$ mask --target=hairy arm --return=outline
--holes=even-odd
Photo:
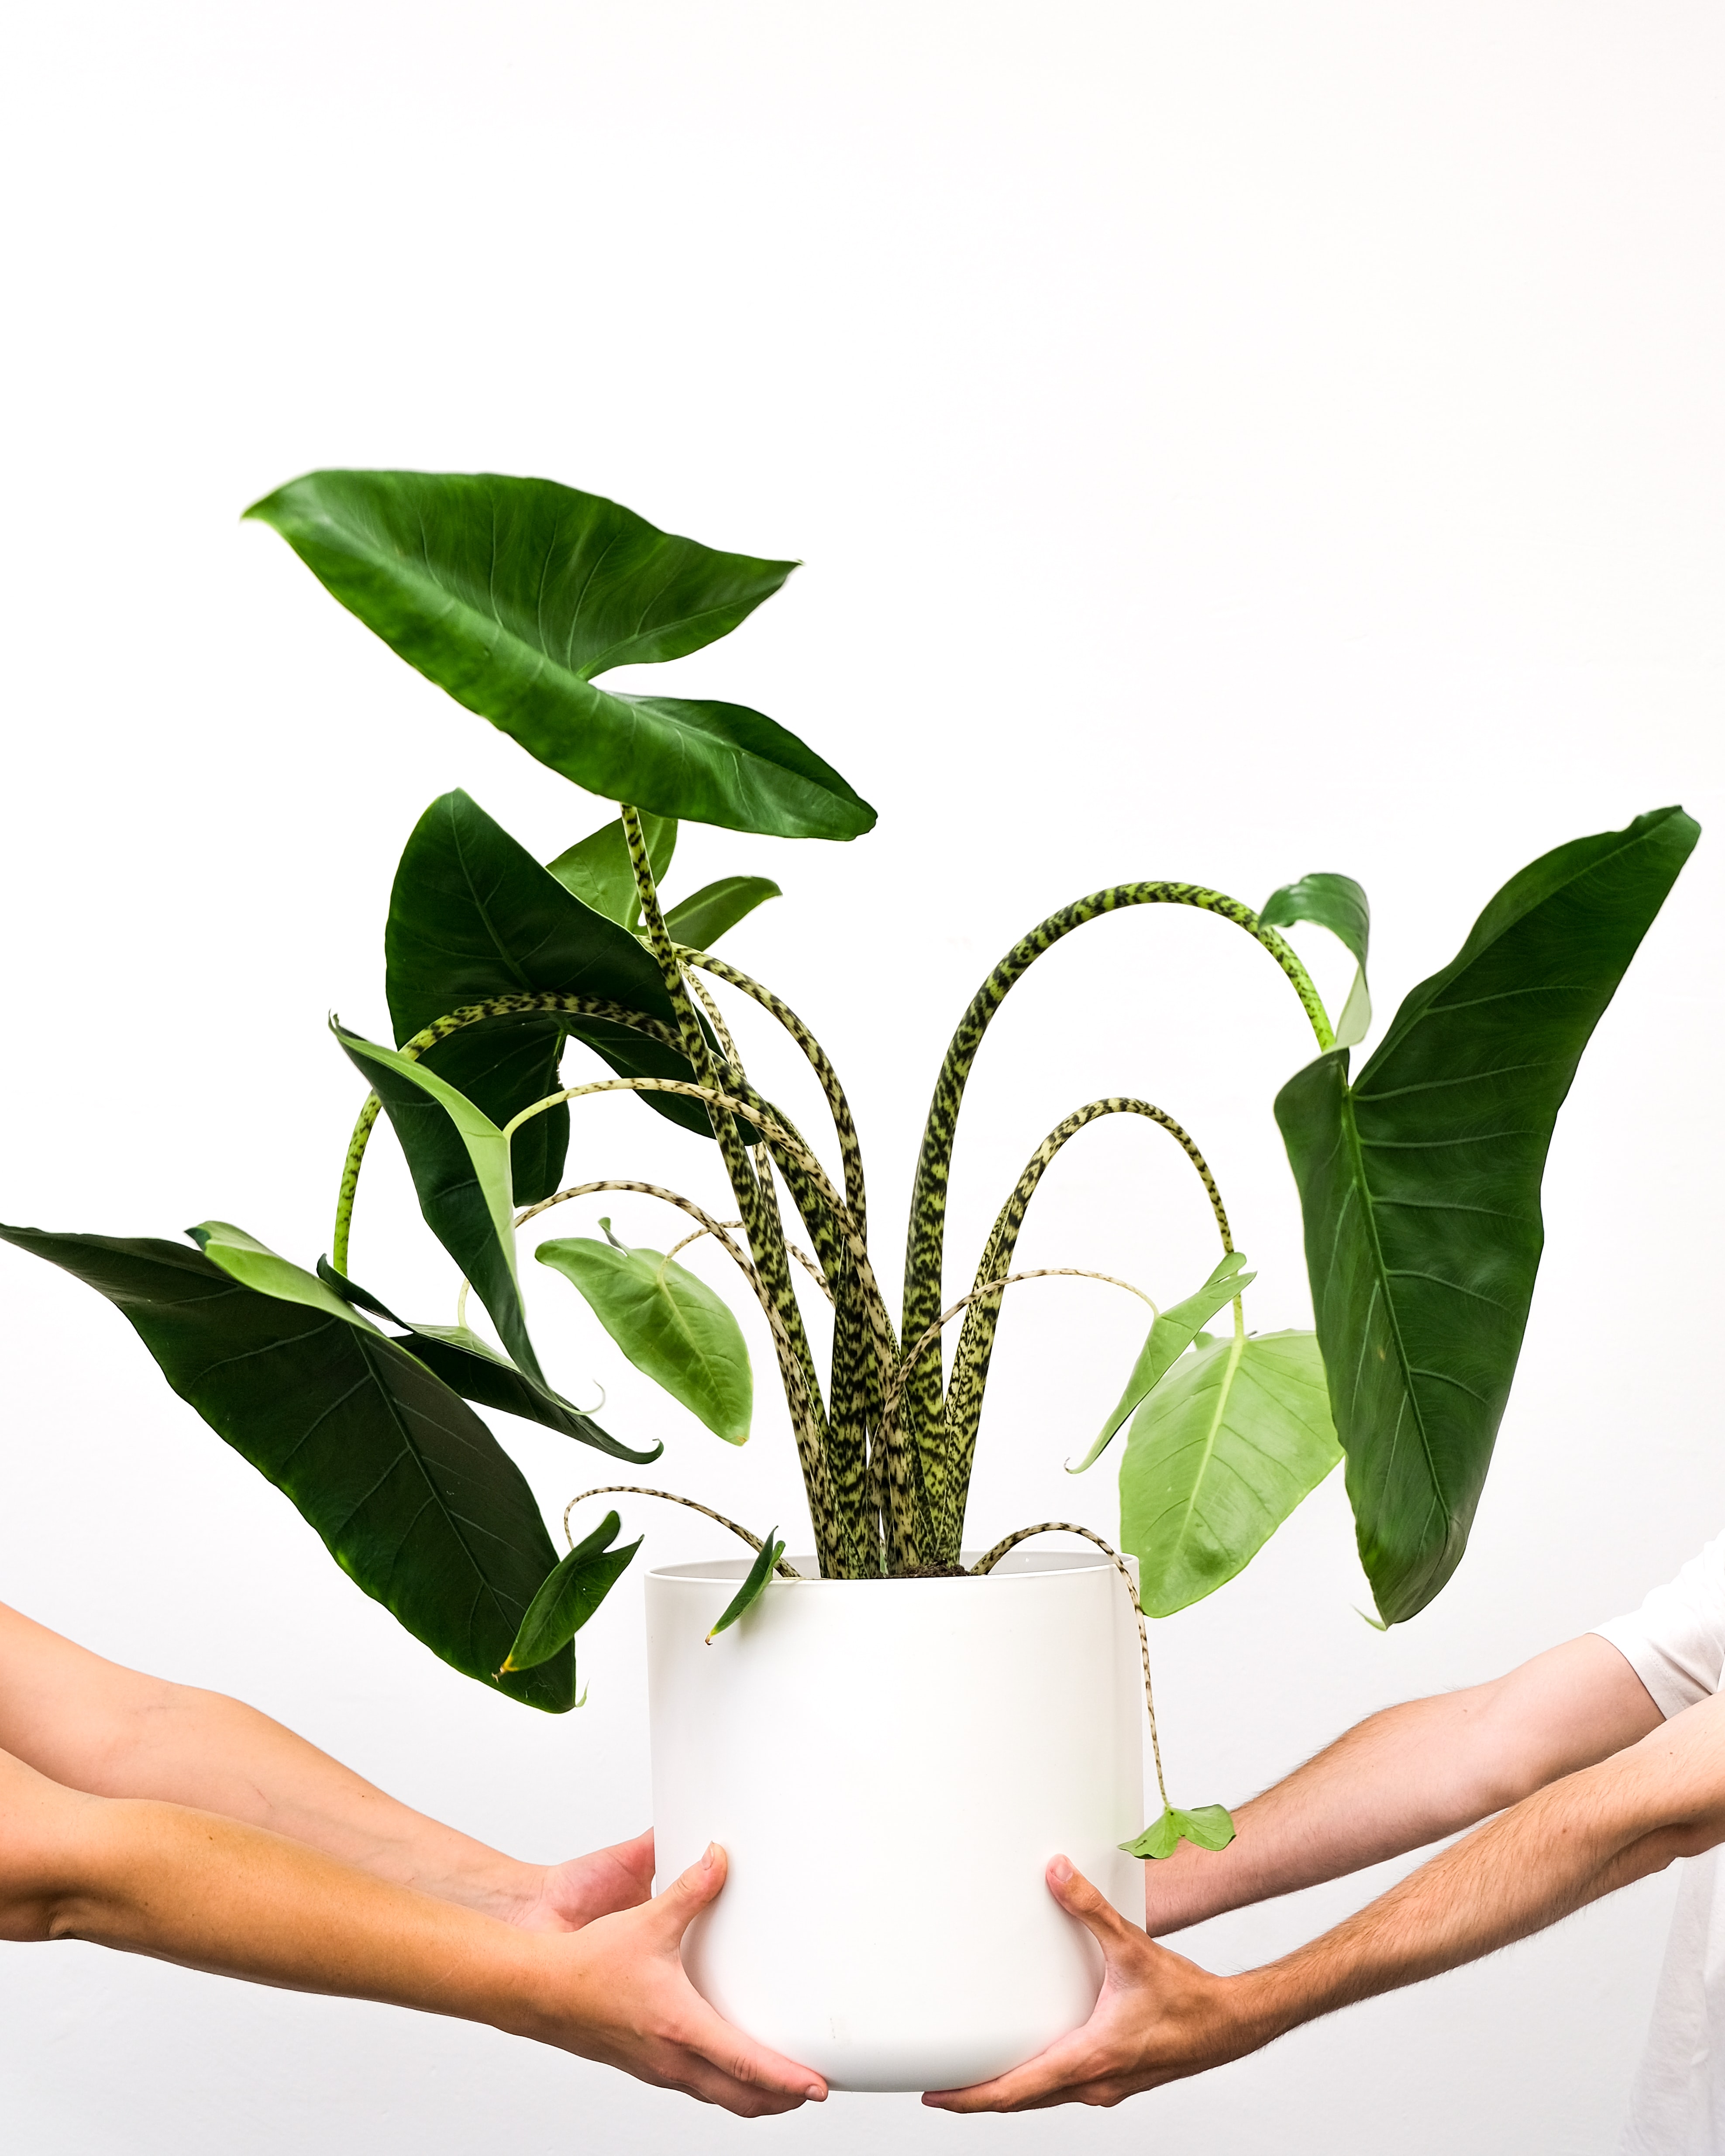
[[[716,1850],[654,1902],[562,1934],[529,1932],[352,1868],[320,1851],[228,1817],[154,1799],[103,1798],[61,1787],[20,1760],[0,1753],[0,1936],[17,1942],[72,1937],[282,1988],[357,1997],[475,2020],[560,2047],[749,2115],[784,2111],[825,2093],[819,2078],[727,2026],[689,1985],[679,1954],[683,1930],[723,1886],[724,1856]]]
[[[1050,1870],[1055,1897],[1099,1938],[1108,1964],[1101,1997],[1091,2022],[1023,2067],[980,2087],[940,2097],[946,2107],[966,2110],[1034,2108],[1065,2101],[1110,2105],[1132,2093],[1238,2058],[1319,2015],[1474,1960],[1553,1923],[1589,1902],[1725,1839],[1725,1694],[1695,1705],[1615,1756],[1549,1784],[1431,1861],[1374,1902],[1291,1955],[1234,1978],[1218,1978],[1153,1942],[1125,1921],[1062,1860]]]
[[[1152,1936],[1164,1935],[1225,1911],[1337,1877],[1461,1831],[1553,1781],[1609,1757],[1661,1725],[1661,1713],[1625,1657],[1604,1639],[1589,1634],[1541,1655],[1491,1683],[1398,1706],[1369,1717],[1264,1794],[1235,1810],[1236,1839],[1224,1852],[1208,1852],[1182,1843],[1173,1857],[1146,1866],[1146,1922]]]
[[[395,1885],[411,1887],[527,1928],[563,1929],[644,1901],[650,1892],[653,1860],[651,1834],[555,1867],[523,1864],[402,1804],[267,1716],[221,1694],[163,1681],[105,1660],[10,1609],[0,1604],[0,1748],[64,1787],[106,1798],[147,1799],[219,1815],[292,1840]]]

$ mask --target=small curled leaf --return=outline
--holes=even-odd
[[[1189,1811],[1170,1806],[1133,1841],[1119,1845],[1125,1853],[1140,1859],[1159,1861],[1171,1856],[1183,1839],[1211,1852],[1225,1849],[1235,1837],[1235,1826],[1229,1811],[1219,1804],[1211,1804]]]
[[[718,1634],[732,1626],[758,1597],[770,1578],[775,1566],[783,1554],[785,1545],[782,1540],[775,1541],[776,1527],[770,1531],[738,1592],[706,1635],[706,1644],[711,1645]]]

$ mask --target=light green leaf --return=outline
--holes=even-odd
[[[1404,1622],[1440,1592],[1463,1555],[1517,1362],[1543,1245],[1540,1183],[1556,1120],[1589,1037],[1700,835],[1697,823],[1675,807],[1561,846],[1524,868],[1491,900],[1454,960],[1410,992],[1352,1085],[1346,1050],[1327,1053],[1288,1081],[1275,1106],[1300,1193],[1308,1271],[1363,1563],[1383,1619]]]
[[[773,1568],[783,1556],[785,1546],[782,1540],[775,1541],[776,1527],[770,1530],[738,1592],[706,1635],[706,1644],[711,1644],[717,1635],[731,1627],[757,1598],[773,1575]]]
[[[463,1095],[417,1060],[363,1039],[331,1019],[331,1030],[350,1058],[377,1092],[401,1142],[427,1223],[473,1285],[515,1363],[539,1385],[547,1384],[527,1332],[520,1291],[514,1237],[511,1151],[506,1133]]]
[[[552,768],[593,793],[663,815],[781,836],[851,839],[873,826],[875,812],[805,743],[762,713],[734,704],[614,692],[594,686],[595,676],[615,666],[668,660],[692,653],[729,632],[783,585],[796,564],[723,553],[660,530],[619,504],[547,480],[499,475],[326,470],[295,480],[245,512],[278,530],[330,592],[417,670]]]
[[[1118,1845],[1129,1856],[1156,1861],[1171,1856],[1182,1839],[1211,1852],[1225,1849],[1235,1837],[1235,1825],[1226,1808],[1213,1804],[1187,1811],[1170,1806],[1133,1841]]]
[[[1193,1296],[1157,1315],[1121,1398],[1085,1457],[1066,1471],[1081,1473],[1095,1463],[1122,1427],[1178,1358],[1199,1335],[1200,1327],[1256,1277],[1240,1270],[1245,1262],[1244,1254],[1235,1250],[1224,1255],[1201,1288]]]
[[[371,1333],[379,1330],[345,1297],[337,1294],[318,1276],[284,1259],[244,1230],[228,1223],[210,1220],[187,1229],[189,1239],[230,1277],[261,1293],[333,1315]]]
[[[729,1307],[704,1281],[659,1252],[574,1238],[543,1243],[536,1256],[571,1281],[629,1359],[726,1442],[740,1445],[748,1437],[752,1404],[752,1372],[743,1336]]]
[[[1353,879],[1337,874],[1314,873],[1276,891],[1259,914],[1263,926],[1281,927],[1307,920],[1327,929],[1345,945],[1357,962],[1356,973],[1335,1030],[1335,1046],[1346,1048],[1363,1041],[1370,1028],[1372,1010],[1366,975],[1370,927],[1369,905],[1363,888]]]
[[[778,886],[764,877],[737,875],[722,879],[706,886],[671,909],[666,916],[666,927],[674,942],[696,950],[706,950],[762,903],[783,895]]]
[[[613,1510],[591,1534],[570,1551],[546,1578],[526,1610],[516,1639],[498,1673],[501,1676],[542,1664],[567,1647],[602,1603],[640,1546],[641,1537],[619,1549],[609,1548],[621,1527],[619,1515]]]
[[[1183,1360],[1143,1402],[1133,1420],[1120,1474],[1122,1543],[1141,1563],[1141,1600],[1147,1614],[1163,1618],[1201,1599],[1235,1575],[1341,1457],[1331,1419],[1322,1361],[1312,1333],[1287,1332],[1215,1341]]]
[[[633,930],[640,918],[639,898],[621,819],[614,819],[547,864],[550,873],[574,896],[614,922]],[[644,813],[641,820],[655,885],[661,886],[675,853],[678,833],[677,821]]]

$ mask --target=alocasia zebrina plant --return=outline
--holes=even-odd
[[[1440,1591],[1464,1552],[1521,1346],[1542,1246],[1540,1183],[1555,1120],[1589,1037],[1699,834],[1677,808],[1555,850],[1521,871],[1491,901],[1452,963],[1410,993],[1357,1075],[1350,1058],[1369,1029],[1368,903],[1350,878],[1316,873],[1278,890],[1260,910],[1189,882],[1131,882],[1081,898],[1032,930],[993,969],[963,1017],[938,1074],[916,1167],[898,1320],[871,1265],[861,1150],[839,1076],[800,1016],[711,947],[778,887],[732,875],[667,908],[660,896],[681,820],[786,838],[855,839],[875,814],[834,769],[771,718],[742,706],[604,689],[609,669],[687,656],[725,634],[782,586],[795,564],[713,552],[598,497],[536,479],[338,470],[310,475],[254,506],[339,599],[425,676],[619,814],[544,865],[459,791],[430,805],[402,855],[384,936],[391,1045],[331,1023],[367,1090],[345,1160],[330,1254],[307,1270],[228,1223],[204,1222],[185,1243],[0,1229],[96,1287],[125,1312],[178,1393],[291,1498],[353,1579],[454,1667],[549,1712],[576,1704],[573,1638],[634,1553],[614,1511],[560,1561],[523,1477],[474,1409],[518,1414],[638,1467],[660,1455],[617,1439],[553,1389],[529,1330],[517,1235],[552,1207],[633,1192],[675,1209],[732,1259],[765,1316],[799,1457],[821,1575],[852,1579],[959,1571],[968,1485],[1003,1296],[1020,1229],[1040,1178],[1068,1140],[1106,1116],[1147,1117],[1186,1153],[1213,1214],[1221,1254],[1205,1282],[1163,1309],[1079,1468],[1091,1466],[1122,1429],[1122,1538],[1140,1566],[1139,1620],[1182,1609],[1232,1577],[1344,1453],[1361,1556],[1384,1623],[1405,1621]],[[1250,1281],[1213,1173],[1188,1130],[1150,1101],[1113,1096],[1083,1106],[1042,1140],[999,1211],[968,1292],[943,1307],[946,1190],[960,1106],[986,1030],[1008,993],[1040,957],[1090,920],[1139,905],[1193,907],[1253,939],[1307,1012],[1318,1052],[1275,1101],[1303,1210],[1317,1332],[1248,1332],[1241,1296]],[[735,1316],[676,1252],[624,1245],[605,1214],[598,1236],[553,1239],[534,1255],[575,1286],[626,1357],[723,1440],[747,1437],[753,1380]],[[454,1323],[409,1323],[349,1273],[349,1229],[367,1144],[381,1115],[403,1146],[423,1214],[461,1276]],[[714,1151],[737,1221],[663,1186],[600,1174],[565,1184],[572,1105],[621,1089]],[[749,1078],[711,983],[778,1021],[814,1067],[834,1127],[838,1173]],[[1316,922],[1353,952],[1357,976],[1336,1027],[1281,928]],[[1183,1837],[1218,1848],[1232,1831],[1220,1807],[1177,1810],[1165,1809],[1132,1849],[1166,1856]],[[757,1558],[715,1634],[727,1629],[784,1562],[783,1541],[737,1528]],[[799,1291],[831,1303],[832,1348],[823,1373],[805,1329]],[[603,1073],[564,1082],[569,1044],[591,1050]],[[984,1573],[1015,1543],[1058,1522],[1009,1536],[969,1569]],[[495,1342],[466,1322],[470,1292],[490,1317]],[[942,1328],[962,1317],[949,1371]]]

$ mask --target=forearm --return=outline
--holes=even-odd
[[[1604,1640],[1585,1635],[1487,1685],[1404,1704],[1368,1718],[1265,1794],[1235,1810],[1236,1839],[1223,1853],[1205,1852],[1183,1843],[1171,1859],[1146,1866],[1146,1927],[1153,1936],[1172,1933],[1224,1911],[1341,1876],[1456,1833],[1555,1779],[1604,1758],[1656,1727],[1660,1715],[1626,1662]]]

